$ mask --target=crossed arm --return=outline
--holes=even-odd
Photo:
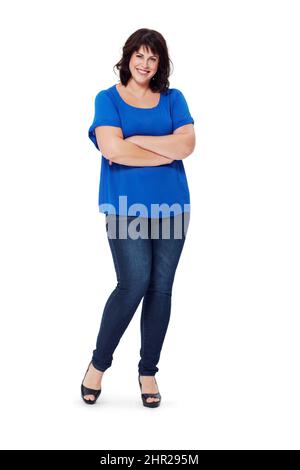
[[[160,136],[137,135],[126,138],[125,140],[129,141],[145,149],[159,154],[174,160],[180,160],[185,158],[193,152],[195,145],[195,137],[193,124],[188,124],[176,129],[173,134]]]
[[[181,159],[185,158],[193,152],[195,145],[195,137],[193,124],[188,124],[176,129],[173,134],[161,136],[147,136],[139,135],[131,136],[125,139],[123,137],[122,130],[118,128],[103,126],[96,128],[96,135],[103,154],[109,160],[110,166],[113,162],[129,166],[156,166],[170,164],[176,159]]]

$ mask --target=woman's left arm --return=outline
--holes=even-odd
[[[160,136],[136,135],[128,137],[125,139],[145,149],[175,160],[181,160],[189,156],[193,151],[195,147],[195,133],[193,124],[187,124],[178,128],[171,134]]]

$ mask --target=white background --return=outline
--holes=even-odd
[[[1,182],[1,389],[1,448],[12,449],[299,449],[300,390],[299,367],[299,254],[299,167],[300,81],[299,58],[299,1],[155,1],[147,2],[57,1],[1,2]],[[153,28],[165,36],[174,68],[169,85],[183,91],[195,122],[196,149],[184,162],[190,190],[192,210],[189,231],[174,282],[171,319],[156,376],[163,401],[158,409],[143,408],[137,378],[140,306],[114,354],[113,366],[104,374],[102,394],[96,406],[87,406],[80,397],[80,384],[93,350],[105,302],[117,283],[105,230],[104,215],[97,212],[100,155],[86,135],[93,117],[95,94],[119,81],[113,70],[128,36],[141,27]]]

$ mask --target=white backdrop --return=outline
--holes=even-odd
[[[299,126],[300,122],[299,18],[298,1],[237,0],[124,2],[80,1],[16,1],[1,3],[1,184],[1,389],[1,449],[299,449],[299,326],[299,199]],[[160,31],[166,39],[174,68],[169,84],[183,91],[195,122],[196,149],[184,162],[191,195],[191,219],[186,242],[177,270],[173,289],[171,318],[156,376],[163,404],[155,410],[142,407],[138,382],[140,304],[114,355],[113,366],[104,374],[102,396],[94,407],[86,406],[80,396],[80,384],[94,347],[104,305],[117,282],[105,230],[104,215],[98,212],[98,187],[100,171],[100,154],[86,136],[93,117],[95,93],[119,81],[113,70],[127,37],[142,26]]]

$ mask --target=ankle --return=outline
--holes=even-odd
[[[93,372],[97,373],[97,375],[102,376],[104,373],[105,372],[100,370],[96,368],[95,367],[91,362],[90,366],[90,370],[94,371]]]

